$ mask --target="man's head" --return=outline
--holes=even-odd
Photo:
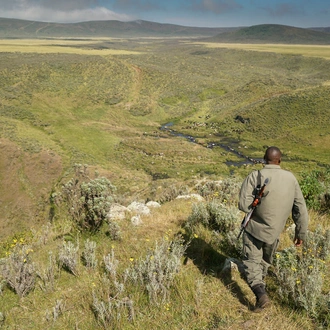
[[[281,161],[282,154],[278,147],[274,147],[276,146],[272,146],[268,148],[267,149],[265,153],[264,158],[266,164],[272,164],[279,165]]]

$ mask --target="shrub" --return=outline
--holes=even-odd
[[[209,181],[198,183],[196,187],[197,192],[202,196],[207,199],[213,199],[215,198],[221,202],[221,203],[233,205],[237,206],[239,192],[241,185],[241,181],[235,178],[225,178],[224,180],[216,181]]]
[[[63,300],[59,299],[60,300],[56,300],[55,306],[50,310],[47,310],[45,316],[47,321],[55,323],[58,318],[64,313],[64,305]]]
[[[145,257],[137,261],[134,266],[126,270],[126,276],[134,283],[139,283],[148,292],[149,300],[152,303],[158,304],[167,301],[169,294],[169,290],[177,273],[179,272],[182,262],[181,260],[187,247],[184,243],[182,236],[177,237],[172,241],[170,241],[168,236],[166,236],[160,243],[156,242],[155,250],[150,250]]]
[[[109,273],[112,278],[116,278],[117,274],[117,270],[119,261],[115,259],[114,252],[114,251],[112,248],[111,254],[109,254],[103,257],[105,268],[106,272]]]
[[[237,238],[239,231],[239,225],[241,222],[240,213],[238,209],[235,205],[221,203],[218,199],[213,199],[208,202],[195,204],[193,205],[192,212],[189,216],[184,226],[186,232],[189,237],[194,237],[195,233],[199,231],[198,226],[202,225],[208,230],[213,231],[213,239],[217,246],[219,248],[234,256],[240,257],[242,250],[242,240],[238,240]]]
[[[329,255],[330,249],[330,232],[328,229],[323,235],[320,228],[313,232],[309,232],[301,254],[298,251],[294,246],[288,248],[276,253],[274,265],[278,289],[277,293],[282,302],[296,308],[301,309],[306,311],[308,315],[323,323],[325,313],[328,309],[329,297],[324,295],[322,291],[323,280],[325,268],[325,259]]]
[[[76,247],[71,241],[65,242],[67,241],[63,241],[63,243],[59,251],[59,258],[58,256],[60,266],[64,268],[66,270],[70,272],[74,275],[77,276],[77,268],[79,257],[79,246],[77,243]]]
[[[8,285],[21,297],[26,295],[34,288],[35,284],[36,275],[35,266],[32,262],[30,256],[30,252],[34,252],[29,246],[20,244],[16,244],[13,248],[8,257],[1,260],[0,270],[2,276]]]
[[[314,170],[310,172],[305,172],[302,174],[302,178],[299,183],[308,208],[329,212],[330,210],[330,169],[328,168],[324,170]]]
[[[107,178],[102,177],[91,180],[88,176],[87,166],[85,166],[79,165],[75,165],[75,177],[68,181],[62,188],[62,194],[52,194],[52,198],[56,204],[58,204],[63,201],[67,204],[69,212],[74,222],[83,230],[96,231],[99,229],[107,217],[110,210],[110,207],[114,199],[114,192],[116,189]]]
[[[51,252],[49,254],[49,263],[47,267],[42,272],[38,270],[37,274],[38,276],[41,280],[40,286],[43,291],[54,291],[55,287],[55,281],[58,276],[59,270],[56,260]]]
[[[214,199],[209,202],[205,203],[201,203],[193,205],[192,214],[189,216],[185,226],[188,231],[192,232],[193,227],[198,224],[202,224],[209,229],[217,231],[223,233],[227,233],[234,230],[239,222],[239,212],[237,207],[229,205],[224,204],[215,199]]]
[[[118,299],[109,297],[107,300],[103,300],[98,297],[93,292],[93,298],[92,309],[97,320],[101,326],[105,329],[122,329],[121,322],[122,314],[126,312],[128,315],[128,320],[133,322],[134,318],[134,313],[133,302],[130,298],[122,299]]]
[[[180,195],[184,195],[188,193],[189,190],[187,186],[183,185],[182,186],[178,186],[173,184],[165,188],[161,195],[158,199],[158,202],[162,204],[173,200]]]
[[[121,240],[122,236],[119,224],[113,220],[112,220],[108,223],[108,227],[107,234],[110,238],[112,240]]]
[[[118,262],[115,258],[113,249],[111,254],[104,258],[106,270],[111,276],[104,275],[101,280],[99,287],[95,287],[92,293],[93,301],[91,307],[98,322],[104,329],[122,329],[122,319],[124,318],[130,321],[134,321],[134,314],[133,301],[129,298],[125,291],[125,277],[123,282],[118,279],[116,269],[117,271]]]
[[[85,266],[89,268],[95,269],[97,265],[96,250],[96,243],[87,239],[85,243],[84,248],[82,255],[82,258]]]
[[[302,178],[300,182],[300,186],[308,208],[311,208],[315,210],[319,210],[320,208],[320,202],[319,197],[322,192],[323,192],[323,188],[321,183],[318,178],[320,174],[320,172],[316,170],[315,170],[308,173],[303,173]]]

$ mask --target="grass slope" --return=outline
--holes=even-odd
[[[205,147],[208,142],[222,141],[241,149],[246,155],[261,158],[265,145],[278,144],[290,158],[289,166],[298,174],[305,169],[329,163],[327,151],[329,135],[328,96],[330,76],[328,61],[296,55],[286,55],[230,49],[206,48],[202,45],[190,44],[171,41],[153,43],[127,42],[120,41],[108,43],[104,41],[88,43],[74,42],[50,43],[35,47],[33,53],[23,53],[34,43],[24,44],[13,40],[8,46],[15,46],[16,52],[1,52],[1,98],[0,111],[2,128],[0,132],[8,157],[22,160],[17,168],[9,169],[7,161],[2,164],[1,177],[12,176],[19,193],[26,198],[25,207],[32,209],[18,212],[14,202],[16,198],[6,186],[2,186],[1,193],[10,206],[2,215],[2,223],[13,223],[2,233],[13,230],[17,219],[23,219],[28,227],[32,221],[42,221],[47,211],[47,196],[51,190],[74,163],[86,163],[103,169],[119,189],[133,195],[143,192],[146,199],[157,183],[156,179],[173,180],[187,180],[207,174],[218,176],[232,174],[245,174],[250,170],[240,167],[229,167],[224,163],[241,161],[236,156],[221,148],[209,149]],[[24,189],[22,176],[27,177],[25,160],[31,157],[42,157],[42,152],[56,158],[56,170],[52,178],[39,180],[46,182],[45,196],[34,195]],[[174,122],[174,129],[195,137],[198,145],[181,138],[172,137],[158,129],[161,125],[169,122]],[[26,220],[35,208],[44,210],[36,213],[36,219]],[[250,120],[244,124],[234,119],[239,115]],[[40,170],[47,175],[47,167],[40,160]],[[107,51],[94,51],[101,44]],[[30,180],[30,185],[34,186],[34,178]],[[111,55],[112,47],[116,52]],[[14,156],[19,151],[20,157]]]

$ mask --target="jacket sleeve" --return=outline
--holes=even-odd
[[[306,239],[308,223],[309,219],[306,204],[299,185],[296,181],[295,188],[295,195],[294,202],[292,210],[292,218],[296,226],[295,231],[295,239],[297,238],[302,240],[305,241]]]
[[[256,176],[254,172],[251,172],[246,178],[243,182],[240,190],[239,197],[238,208],[242,211],[246,213],[250,212],[251,204],[253,203],[254,197],[253,193],[256,185]]]

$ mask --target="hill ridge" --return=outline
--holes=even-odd
[[[170,24],[166,24],[142,20],[137,20],[125,22],[116,20],[96,21],[88,21],[73,23],[57,23],[33,21],[14,19],[0,18],[0,38],[16,38],[69,37],[112,37],[116,38],[125,37],[210,37],[226,31],[231,31],[237,28],[223,28],[193,27]]]
[[[141,38],[145,37],[164,38],[206,38],[210,41],[218,42],[241,43],[276,43],[299,44],[330,44],[330,37],[329,28],[301,28],[292,26],[277,24],[265,24],[255,25],[248,27],[234,27],[230,28],[226,27],[196,27],[184,26],[167,23],[160,23],[142,20],[137,20],[125,22],[117,20],[91,21],[87,21],[72,23],[57,23],[4,18],[0,18],[0,38],[63,38],[70,37],[76,38],[80,37],[89,38],[103,37],[116,38]]]
[[[246,43],[275,43],[298,44],[330,44],[330,33],[319,30],[302,28],[285,25],[275,24],[262,24],[241,28],[234,31],[225,32],[211,38],[212,41],[221,42]]]

